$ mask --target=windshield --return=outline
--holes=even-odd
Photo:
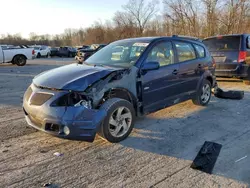
[[[86,64],[99,65],[113,66],[124,67],[129,67],[133,65],[134,65],[148,45],[149,43],[129,41],[119,41],[110,44],[99,51],[86,60]]]
[[[220,37],[207,39],[203,41],[206,46],[207,46],[209,51],[224,51],[235,50],[239,50],[240,44],[240,36],[229,36],[225,37]]]

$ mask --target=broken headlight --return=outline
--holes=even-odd
[[[91,101],[85,96],[80,94],[80,93],[75,92],[71,92],[69,93],[65,95],[64,95],[56,100],[50,105],[53,106],[75,106],[75,107],[79,106],[83,106],[87,108],[92,108]]]

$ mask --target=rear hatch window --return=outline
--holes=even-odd
[[[221,65],[218,65],[218,63],[236,63],[239,56],[240,47],[241,37],[239,36],[225,36],[221,37],[217,37],[206,39],[203,41],[204,43],[207,47],[214,59],[217,64],[217,68],[220,68]]]
[[[235,51],[235,50],[239,51],[240,47],[240,41],[241,37],[239,36],[228,36],[226,37],[218,37],[214,38],[206,39],[203,41],[204,43],[207,47],[209,51]]]

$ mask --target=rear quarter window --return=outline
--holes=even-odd
[[[224,37],[219,37],[206,39],[203,41],[204,43],[207,47],[209,51],[228,51],[237,50],[237,52],[240,48],[240,44],[241,38],[240,36],[228,36]]]
[[[250,49],[250,36],[248,36],[247,39],[247,48]]]
[[[194,44],[194,46],[198,54],[199,58],[201,58],[205,57],[205,51],[204,47],[203,47],[199,45]]]

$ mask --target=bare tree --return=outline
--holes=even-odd
[[[197,0],[163,0],[163,4],[165,5],[165,16],[167,20],[167,21],[171,20],[173,31],[173,33],[187,35],[193,35],[198,36],[200,35],[198,15],[199,11],[198,12],[199,6]]]
[[[212,36],[216,34],[217,20],[217,15],[216,8],[218,1],[219,0],[202,0],[203,4],[204,2],[205,7],[206,11],[205,9],[206,19],[206,26],[205,33],[204,33],[206,37],[208,36]]]
[[[158,10],[157,6],[158,8],[159,1],[157,0],[153,0],[150,2],[146,3],[146,0],[129,0],[129,2],[125,5],[123,7],[126,16],[128,17],[129,21],[136,25],[137,28],[138,26],[138,34],[141,35],[142,35],[144,31],[146,26],[148,23],[156,13]]]

